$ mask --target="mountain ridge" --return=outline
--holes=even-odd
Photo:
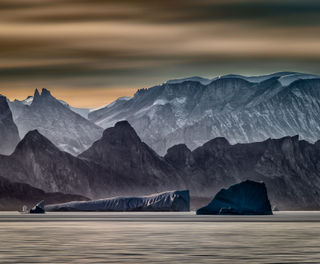
[[[50,204],[63,202],[67,202],[75,200],[88,200],[87,198],[79,195],[73,195],[61,193],[47,193],[42,190],[23,183],[12,182],[5,178],[0,177],[0,210],[21,210],[23,205],[27,205],[30,209],[36,203],[44,199],[46,204]]]
[[[290,210],[296,210],[300,208],[314,210],[320,206],[320,200],[318,195],[320,187],[320,148],[319,141],[313,144],[303,140],[299,140],[299,135],[289,136],[278,139],[268,139],[262,142],[230,144],[225,138],[215,138],[194,150],[190,151],[186,146],[182,148],[181,145],[175,146],[168,150],[165,159],[172,164],[184,164],[178,168],[183,171],[184,175],[188,175],[195,196],[207,195],[211,192],[218,192],[220,189],[248,179],[256,181],[261,181],[265,182],[268,188],[268,194],[273,203],[282,208]],[[181,149],[185,150],[181,154]]]
[[[166,83],[146,89],[139,89],[130,101],[116,102],[110,106],[89,113],[89,120],[105,128],[112,126],[118,121],[127,120],[135,129],[140,137],[158,153],[164,155],[166,150],[176,144],[185,143],[189,148],[194,149],[214,137],[224,136],[232,143],[246,143],[265,140],[270,137],[277,138],[289,135],[300,134],[302,138],[312,142],[316,141],[320,132],[320,121],[318,117],[320,113],[320,97],[319,93],[320,81],[319,76],[306,74],[284,72],[263,76],[257,82],[257,75],[254,82],[249,82],[248,77],[244,78],[238,76],[217,78],[205,86],[199,81],[182,80],[183,82]],[[290,78],[290,84],[283,85],[279,78]]]
[[[76,155],[86,149],[96,140],[101,136],[103,129],[90,122],[85,118],[71,110],[71,109],[52,96],[49,90],[43,88],[40,94],[37,88],[31,101],[30,96],[28,104],[26,104],[22,101],[16,101],[10,102],[10,106],[14,120],[18,128],[20,136],[24,137],[28,131],[36,129],[52,141],[61,149],[67,151],[72,154]]]
[[[299,140],[299,136],[289,136],[278,139],[269,139],[259,142],[230,144],[226,138],[222,137],[214,138],[192,151],[183,144],[176,145],[169,149],[164,157],[160,156],[144,143],[127,121],[121,121],[114,127],[105,130],[103,136],[88,149],[77,157],[62,151],[37,131],[30,131],[18,145],[13,153],[9,156],[0,155],[0,177],[7,177],[11,181],[25,183],[48,192],[58,192],[82,195],[91,198],[101,198],[125,195],[143,195],[170,190],[189,189],[193,208],[202,205],[210,199],[214,193],[225,187],[249,179],[255,181],[264,181],[268,189],[269,196],[272,202],[282,209],[293,210],[301,209],[312,210],[320,208],[320,201],[318,193],[320,193],[320,140],[313,144],[303,140]]]

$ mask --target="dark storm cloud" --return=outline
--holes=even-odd
[[[73,100],[74,105],[98,105],[119,95],[124,95],[126,90],[131,95],[135,88],[148,86],[168,79],[190,75],[212,76],[228,73],[256,74],[284,70],[320,72],[320,1],[297,1],[291,0],[277,1],[231,0],[227,1],[217,0],[213,1],[205,0],[164,1],[128,0],[117,1],[99,0],[1,0],[0,8],[0,90],[12,97],[24,97],[23,86],[28,91],[35,86],[47,86],[55,89],[55,93],[68,97],[66,90],[71,95],[76,91],[84,96],[86,90],[104,91],[105,97],[94,98],[84,97],[87,101]]]

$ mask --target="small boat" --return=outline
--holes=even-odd
[[[22,210],[17,212],[20,212],[18,213],[24,214],[28,214],[29,212],[27,205],[23,205],[22,208]]]
[[[22,208],[22,211],[19,211],[19,213],[24,214],[44,214],[45,212],[44,206],[44,202],[43,200],[41,201],[34,206],[34,207],[29,210],[28,209],[28,208],[25,204]]]

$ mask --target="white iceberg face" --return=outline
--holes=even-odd
[[[77,201],[59,204],[56,204],[45,206],[45,211],[190,211],[190,202],[189,193],[188,189],[183,191],[172,191],[155,194],[146,196],[136,197],[118,197],[95,200],[87,201]]]

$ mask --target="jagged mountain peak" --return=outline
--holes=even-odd
[[[176,184],[180,186],[181,182],[178,180],[180,177],[174,167],[168,163],[139,138],[135,131],[127,121],[122,121],[115,124],[115,126],[105,130],[102,138],[94,143],[90,148],[78,156],[88,162],[93,162],[109,171],[116,172],[115,176],[117,182],[122,178],[116,175],[121,175],[125,176],[126,180],[122,187],[123,190],[127,190],[128,193],[132,192],[132,185],[150,186],[150,189],[164,190],[162,186]]]
[[[34,94],[33,98],[36,98],[40,96],[39,90],[36,88]]]
[[[18,144],[13,154],[14,156],[18,153],[27,151],[28,152],[33,150],[37,150],[37,151],[41,150],[52,151],[56,151],[58,152],[59,150],[51,141],[44,136],[36,129],[28,132],[24,137]]]
[[[6,155],[12,153],[12,152],[19,141],[20,139],[17,127],[13,120],[12,113],[9,106],[8,102],[9,102],[7,98],[5,96],[1,95],[0,96],[0,154],[4,154]]]
[[[107,129],[103,132],[103,137],[100,139],[103,141],[107,141],[111,143],[112,144],[132,144],[139,143],[142,141],[141,140],[134,129],[133,128],[128,121],[124,120],[116,123],[115,126]]]
[[[77,155],[87,149],[96,140],[102,136],[103,129],[88,120],[74,111],[72,111],[70,107],[54,97],[47,88],[42,88],[41,93],[36,89],[33,97],[26,101],[13,102],[10,104],[13,114],[14,120],[18,127],[21,138],[28,133],[28,131],[36,129],[43,135],[55,144],[59,148],[72,154]]]
[[[8,111],[9,109],[9,102],[10,102],[6,96],[0,94],[0,107],[2,110],[3,111]]]
[[[98,162],[103,164],[106,163],[111,163],[115,159],[123,160],[121,159],[135,160],[139,159],[139,156],[144,154],[148,152],[150,155],[158,156],[153,150],[143,143],[135,131],[130,124],[126,121],[118,121],[114,127],[108,128],[103,132],[103,135],[100,139],[93,143],[94,144],[78,156],[79,157]],[[115,165],[112,164],[111,167]]]
[[[41,90],[41,94],[38,89],[39,88],[36,88],[34,94],[33,98],[34,97],[45,96],[51,95],[50,89],[49,91],[47,88],[42,88]],[[28,98],[30,97],[29,95]]]
[[[46,139],[37,129],[33,129],[35,130],[32,130],[28,132],[27,133],[22,140],[23,141],[27,141],[31,140],[32,141],[36,141],[44,139]]]
[[[38,98],[38,102],[40,97],[41,99],[42,97],[41,102],[43,98],[51,98],[53,102],[54,101],[57,101],[64,106],[74,112],[80,115],[86,119],[88,119],[88,115],[91,110],[92,109],[86,108],[81,108],[73,107],[66,102],[62,100],[57,99],[51,94],[50,90],[46,89],[47,88],[42,88],[41,94],[38,89],[35,90],[34,95],[35,96],[29,96],[25,99],[21,101],[16,99],[10,104],[14,104],[17,107],[24,105],[26,105],[30,106],[32,103],[34,99],[34,97]]]
[[[59,100],[52,96],[50,91],[48,89],[44,88],[42,88],[41,93],[36,88],[34,95],[32,99],[31,106],[38,105],[38,103],[42,103],[43,102],[48,103],[50,100],[50,102],[55,104],[56,105],[63,105]],[[30,97],[29,102],[31,99]]]
[[[42,96],[50,96],[51,94],[51,93],[48,89],[44,88],[42,88],[41,95]]]
[[[98,140],[88,149],[78,156],[79,157],[94,161],[104,165],[108,163],[108,167],[112,167],[117,171],[116,164],[121,167],[125,167],[124,163],[130,163],[126,165],[136,169],[139,167],[143,168],[143,160],[148,163],[155,164],[158,166],[158,162],[162,162],[162,158],[147,145],[143,142],[141,140],[128,121],[121,121],[116,123],[114,127],[109,128],[104,131],[102,138]],[[117,164],[122,161],[123,165]]]
[[[1,111],[3,111],[7,112],[7,111],[9,108],[8,103],[8,99],[4,96],[0,94],[0,107]]]
[[[115,124],[115,128],[122,128],[129,129],[133,129],[129,122],[127,120],[123,120],[121,121],[120,121]]]

